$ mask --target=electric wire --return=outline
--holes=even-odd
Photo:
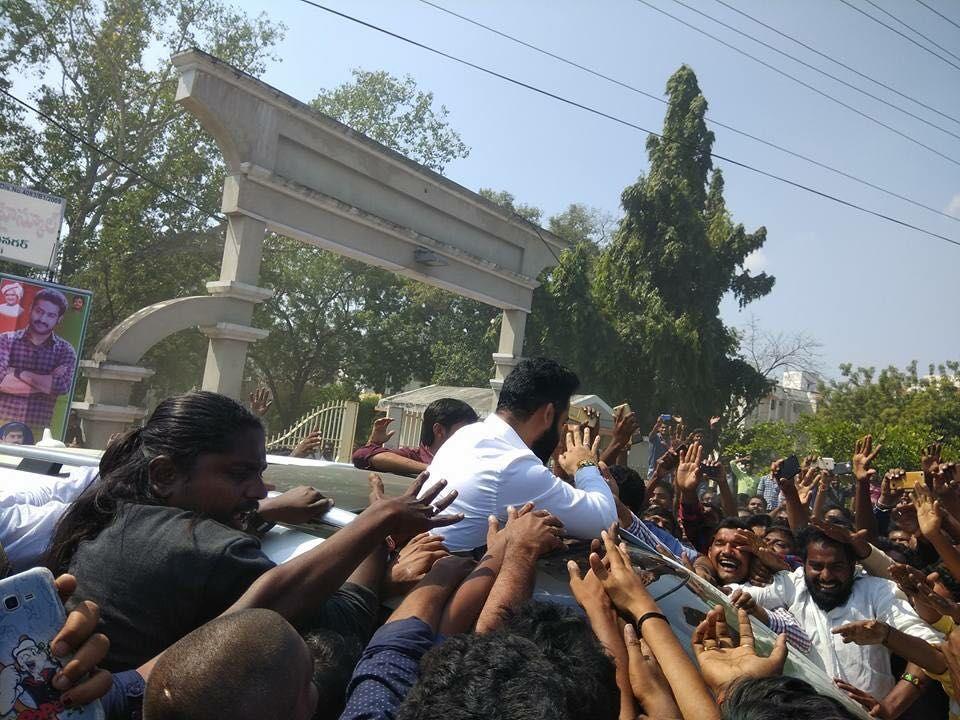
[[[958,56],[948,49],[944,47],[925,34],[905,22],[872,0],[866,0],[867,3],[909,30],[925,40],[954,59],[960,61],[960,56]]]
[[[935,14],[958,29],[960,29],[960,23],[958,23],[949,17],[945,15],[929,5],[923,0],[916,0],[917,2],[931,12]]]

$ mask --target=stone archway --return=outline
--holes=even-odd
[[[144,353],[168,335],[198,325],[210,340],[202,387],[238,398],[248,345],[268,334],[250,326],[255,305],[271,297],[271,291],[257,286],[264,234],[269,230],[501,308],[503,320],[492,385],[496,390],[519,358],[537,277],[567,243],[478,195],[201,51],[191,50],[171,58],[180,76],[176,100],[197,117],[218,143],[227,165],[222,205],[227,225],[220,279],[206,285],[210,295],[165,301],[139,311],[118,325],[96,346],[92,359],[81,364],[88,383],[85,400],[74,404],[93,444],[102,446],[111,433],[142,417],[143,410],[129,405],[131,389],[152,372],[138,365]]]

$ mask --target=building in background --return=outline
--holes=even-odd
[[[755,408],[743,421],[745,427],[750,427],[759,423],[781,421],[788,423],[794,423],[804,414],[816,413],[820,399],[819,385],[821,380],[817,374],[806,371],[793,370],[785,371],[779,383],[774,386],[770,394],[761,400]]]

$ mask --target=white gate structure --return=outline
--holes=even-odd
[[[322,405],[310,411],[293,424],[290,428],[268,438],[266,443],[267,451],[282,446],[294,447],[312,433],[319,432],[324,444],[331,443],[335,449],[335,461],[345,463],[351,462],[357,422],[359,403],[352,401],[344,401]]]
[[[248,345],[264,338],[268,333],[251,325],[254,307],[272,296],[272,290],[258,286],[264,236],[267,230],[501,308],[502,322],[491,385],[496,391],[521,356],[527,315],[540,274],[569,243],[470,190],[380,144],[257,79],[199,50],[188,50],[171,58],[179,76],[176,101],[199,120],[220,148],[227,168],[221,210],[227,220],[220,278],[207,283],[208,294],[162,301],[136,312],[108,333],[81,367],[88,382],[84,401],[74,403],[91,446],[104,447],[110,435],[142,419],[145,409],[130,405],[132,388],[153,372],[140,364],[145,352],[173,333],[197,327],[210,339],[201,387],[239,399]]]

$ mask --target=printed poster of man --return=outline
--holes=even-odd
[[[90,308],[91,292],[45,282],[0,273],[0,443],[29,444],[41,437],[45,428],[50,428],[53,437],[62,439],[66,431],[69,412],[78,373],[78,366]]]

